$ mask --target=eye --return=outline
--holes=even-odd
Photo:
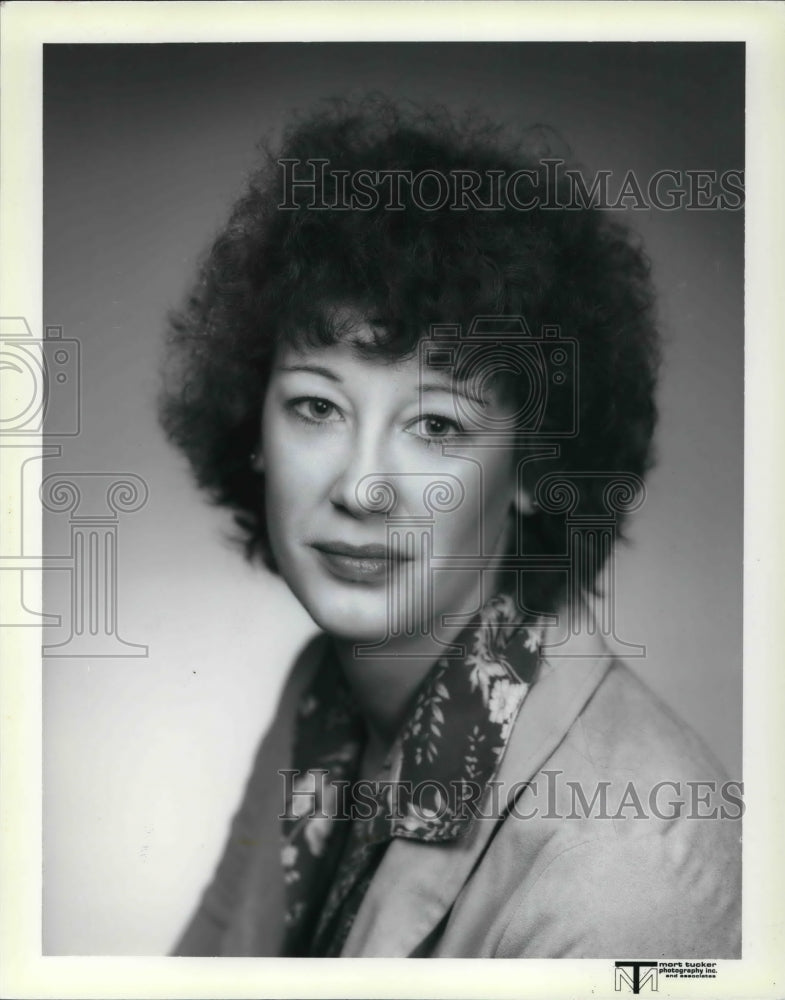
[[[463,434],[463,428],[454,420],[448,417],[436,414],[426,414],[419,418],[411,425],[411,433],[429,443],[444,440],[448,440]]]
[[[288,406],[298,418],[310,424],[323,424],[339,422],[342,418],[338,408],[332,403],[324,398],[308,396],[291,400]]]

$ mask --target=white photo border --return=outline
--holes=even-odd
[[[0,315],[25,315],[34,329],[41,329],[41,161],[42,47],[45,43],[292,41],[745,41],[747,51],[745,522],[744,754],[745,800],[743,960],[719,962],[717,980],[660,980],[660,996],[763,997],[783,995],[785,867],[781,858],[781,832],[785,827],[783,784],[785,681],[783,657],[772,628],[785,606],[782,466],[771,458],[781,452],[785,395],[777,381],[785,375],[783,223],[785,219],[785,186],[780,175],[785,156],[785,6],[773,3],[638,3],[310,2],[6,3],[2,10],[2,200],[0,219]],[[413,962],[383,959],[327,960],[313,963],[284,959],[65,958],[41,956],[41,712],[40,633],[19,627],[3,634],[0,788],[3,798],[0,929],[0,995],[7,997],[300,997],[614,997],[612,960],[526,960],[525,972],[518,960]],[[20,498],[3,497],[4,526],[21,517]]]

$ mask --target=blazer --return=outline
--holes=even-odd
[[[341,956],[457,957],[715,959],[740,957],[741,889],[740,840],[742,807],[739,783],[727,783],[721,767],[697,737],[625,665],[610,656],[596,636],[586,638],[583,656],[546,660],[519,713],[496,779],[498,800],[513,805],[479,817],[459,840],[441,844],[395,838],[389,845],[365,895]],[[291,766],[291,736],[298,699],[322,658],[319,638],[300,655],[283,690],[276,717],[259,750],[221,860],[174,954],[210,956],[274,956],[279,953],[285,905],[280,853],[281,782],[277,770]]]

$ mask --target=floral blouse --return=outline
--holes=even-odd
[[[287,894],[283,956],[339,956],[366,891],[393,837],[438,843],[464,836],[474,818],[473,809],[499,768],[514,723],[538,668],[542,629],[522,620],[512,597],[502,594],[490,600],[458,640],[466,655],[440,658],[420,686],[411,710],[375,782],[356,781],[365,742],[364,724],[337,660],[331,649],[300,701],[294,735],[294,770],[285,772],[286,808],[282,818],[283,841],[281,855]]]

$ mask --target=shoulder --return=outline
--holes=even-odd
[[[307,641],[296,657],[284,683],[274,719],[274,725],[281,725],[285,728],[291,727],[300,698],[322,663],[328,649],[329,639],[325,633],[318,633]]]
[[[570,742],[582,746],[598,772],[605,771],[613,774],[626,772],[640,780],[660,781],[668,779],[724,781],[726,777],[723,767],[696,732],[621,661],[614,660],[567,735]]]
[[[323,660],[329,639],[322,632],[308,640],[297,655],[284,681],[270,725],[259,744],[247,783],[244,803],[259,797],[259,786],[269,782],[271,774],[276,774],[278,769],[291,767],[291,748],[293,728],[300,701]]]
[[[737,957],[740,946],[740,879],[741,789],[738,782],[728,782],[722,768],[697,735],[624,665],[614,661],[584,704],[529,777],[503,822],[488,857],[489,865],[505,867],[511,892],[500,907],[496,955],[599,957],[646,953],[656,957]],[[508,775],[515,773],[516,760],[504,761]],[[518,724],[527,724],[523,710]]]
[[[177,955],[275,954],[283,909],[279,849],[280,784],[278,770],[290,766],[291,730],[301,695],[322,660],[326,646],[326,636],[318,635],[307,642],[297,657],[284,683],[272,723],[258,748],[239,807],[234,814],[222,854],[198,907],[173,952]]]

